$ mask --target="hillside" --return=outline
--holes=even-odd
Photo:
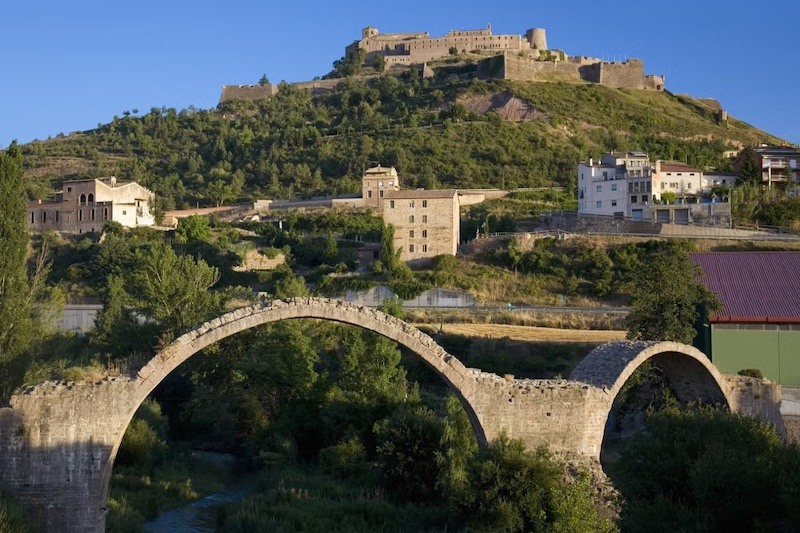
[[[679,159],[702,168],[730,166],[722,152],[758,142],[780,142],[775,137],[734,119],[719,126],[714,103],[665,92],[614,89],[594,84],[557,82],[523,82],[464,80],[452,74],[428,80],[409,72],[398,78],[389,75],[362,81],[346,80],[328,94],[313,95],[307,90],[285,85],[275,98],[255,102],[237,101],[212,110],[154,108],[140,117],[127,111],[97,129],[23,146],[30,197],[48,197],[63,179],[109,175],[136,180],[154,190],[162,201],[162,208],[220,204],[256,197],[286,198],[358,192],[362,169],[377,163],[396,166],[407,187],[527,187],[551,184],[571,185],[578,161],[608,150],[639,149],[649,151],[652,159]]]

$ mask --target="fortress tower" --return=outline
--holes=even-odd
[[[546,33],[545,29],[541,28],[534,28],[526,31],[526,38],[530,44],[532,49],[541,50],[548,50],[547,42],[546,37]]]

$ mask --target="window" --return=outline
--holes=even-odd
[[[368,192],[368,198],[372,198],[372,192],[370,189]]]
[[[632,196],[631,197],[631,203],[635,204],[636,202],[637,204],[637,198],[639,198],[635,195],[634,195]]]
[[[427,244],[423,244],[422,247],[422,252],[427,252],[428,250]]]
[[[611,191],[617,191],[617,184],[615,183],[614,182],[611,186]]]
[[[46,223],[47,219],[46,211],[43,211],[42,214],[42,223]]]
[[[428,207],[428,203],[427,200],[423,200],[422,202],[422,206],[423,208],[427,208]]]
[[[126,215],[126,210],[123,210],[122,213],[122,215]]]
[[[383,183],[381,180],[379,183],[379,187],[383,188],[381,187],[383,187]]]
[[[410,215],[409,218],[409,223],[414,223],[415,219],[414,221],[414,215]]]
[[[90,193],[88,196],[88,203],[94,203],[94,195]]]
[[[71,187],[67,187],[67,192],[71,192],[72,191],[72,187],[70,186]]]
[[[611,205],[612,207],[617,206],[617,200],[611,200]]]
[[[393,181],[389,181],[388,184],[389,187],[393,187],[394,182]]]
[[[602,191],[602,187],[601,185],[597,185],[596,188],[596,192],[600,193]]]
[[[428,216],[426,215],[422,215],[422,223],[427,223],[428,221]]]
[[[382,198],[383,198],[384,195],[384,191],[382,190],[380,191],[379,192],[379,197]]]
[[[34,224],[35,220],[34,221],[35,214],[32,212],[31,211],[30,218],[30,223],[33,224]]]
[[[104,208],[103,218],[104,220],[108,220],[108,208]]]
[[[415,252],[415,248],[414,244],[410,244],[409,247],[409,251],[410,253],[414,253]]]
[[[648,199],[648,195],[642,195],[641,197],[641,201],[646,204],[647,204]]]
[[[410,230],[409,233],[409,238],[414,238],[414,230]]]
[[[389,205],[390,208],[393,209],[395,208],[395,202],[394,200],[390,200]]]
[[[95,219],[95,209],[93,208],[90,213],[90,218],[93,222]]]
[[[409,202],[409,206],[410,208],[414,208],[414,200],[410,200]]]
[[[601,208],[602,206],[602,201],[598,201],[600,200],[596,201],[596,208]]]
[[[422,230],[422,238],[427,238],[427,230]]]
[[[607,180],[608,178],[608,173],[607,171],[603,171],[603,176],[604,180]]]
[[[59,212],[57,211],[55,211],[55,221],[56,223],[59,222]]]
[[[83,219],[83,212],[84,211],[80,210],[78,212],[78,221],[82,221]],[[124,215],[124,212],[123,213]]]
[[[84,205],[86,202],[86,196],[85,194],[81,194],[79,198],[79,205]]]

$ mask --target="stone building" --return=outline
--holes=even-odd
[[[459,196],[456,190],[408,190],[387,191],[383,199],[383,216],[384,224],[391,224],[394,228],[394,249],[401,248],[401,260],[412,265],[423,264],[437,255],[456,255],[460,237]]]
[[[383,204],[382,200],[388,191],[396,191],[400,189],[400,182],[398,174],[394,167],[387,167],[377,166],[365,170],[362,176],[362,198],[365,206],[377,208],[379,211],[383,208]]]
[[[150,211],[155,197],[151,191],[135,182],[118,184],[113,176],[105,178],[65,181],[55,200],[38,200],[29,202],[27,213],[27,228],[34,231],[54,230],[69,233],[99,232],[106,221],[116,221],[126,227],[149,226],[154,224],[154,218]]]
[[[369,66],[376,56],[383,56],[386,66],[417,64],[451,55],[451,51],[462,52],[484,51],[491,52],[511,51],[516,52],[532,52],[538,57],[539,51],[547,50],[545,30],[540,28],[527,30],[525,36],[515,35],[493,35],[491,25],[487,24],[486,29],[449,31],[444,37],[431,37],[428,32],[400,33],[380,34],[376,27],[363,27],[361,40],[355,42],[346,48],[345,54],[349,55],[360,49],[365,51],[365,64]]]

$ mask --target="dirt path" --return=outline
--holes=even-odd
[[[625,339],[626,331],[618,330],[579,330],[524,326],[501,324],[442,324],[442,329],[444,333],[475,337],[494,338],[501,338],[508,337],[513,340],[526,341],[584,342],[608,342]],[[439,330],[440,324],[417,324],[415,326],[435,331]]]

